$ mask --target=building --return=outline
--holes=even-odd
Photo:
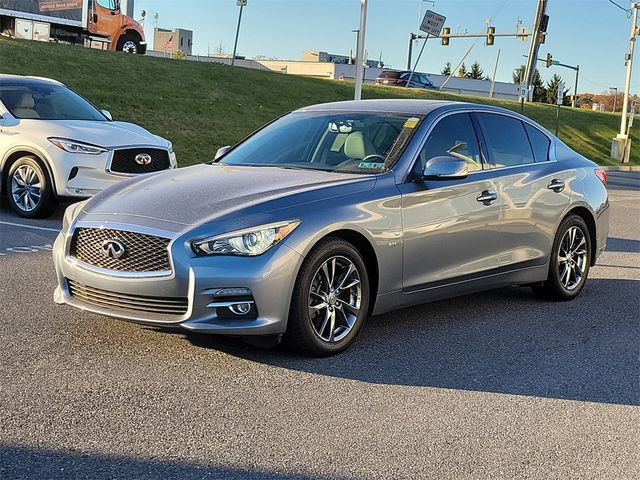
[[[301,62],[309,62],[343,64],[355,64],[355,58],[351,55],[332,54],[322,51],[303,51],[301,57]],[[383,67],[384,65],[381,61],[375,60],[366,60],[365,64],[369,67],[375,68],[376,67]]]
[[[184,29],[179,29],[172,30],[155,27],[154,30],[154,35],[153,50],[170,54],[181,51],[187,55],[192,55],[193,35],[192,31]]]

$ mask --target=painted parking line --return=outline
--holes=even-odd
[[[52,244],[45,244],[43,245],[17,246],[8,247],[0,251],[0,257],[4,256],[8,256],[10,254],[16,254],[20,253],[24,254],[37,253],[43,251],[52,251]]]
[[[60,229],[53,228],[28,225],[17,223],[4,221],[0,221],[0,224],[4,225],[17,227],[30,229],[37,230],[54,232],[59,233]]]

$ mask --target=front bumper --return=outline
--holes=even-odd
[[[54,244],[53,254],[58,284],[54,294],[55,303],[70,305],[79,309],[138,323],[162,326],[177,326],[193,331],[230,335],[268,335],[285,333],[292,290],[302,258],[299,254],[282,243],[261,256],[253,257],[218,256],[206,257],[194,257],[181,237],[175,239],[170,246],[173,268],[172,274],[165,276],[114,275],[91,270],[66,256],[68,241],[66,233],[61,233]],[[84,301],[71,293],[69,280],[94,288],[127,296],[146,296],[158,298],[186,297],[188,306],[185,315],[165,315],[152,312],[123,310]],[[258,316],[250,319],[220,317],[215,306],[219,301],[215,294],[217,290],[227,288],[250,288]]]
[[[88,198],[124,179],[135,175],[115,173],[109,170],[113,153],[113,149],[98,155],[88,155],[66,152],[52,145],[47,151],[52,167],[57,197]],[[170,152],[170,168],[177,168],[175,153]],[[153,146],[153,148],[164,148],[159,146]]]

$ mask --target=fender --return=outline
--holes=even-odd
[[[23,152],[27,154],[31,154],[39,158],[45,166],[47,173],[52,184],[54,196],[57,198],[57,188],[55,182],[55,177],[52,170],[49,158],[45,151],[39,147],[35,146],[31,146],[17,145],[6,151],[2,157],[0,163],[0,195],[4,194],[3,190],[4,186],[5,172],[4,172],[7,161],[12,155],[18,152]]]

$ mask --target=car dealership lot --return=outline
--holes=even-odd
[[[51,298],[55,282],[49,248],[61,223],[61,213],[44,222],[27,221],[12,214],[5,203],[0,211],[0,467],[0,478],[463,478],[505,477],[638,478],[640,474],[640,206],[640,174],[610,172],[612,216],[608,250],[593,269],[582,296],[570,303],[538,302],[528,289],[504,289],[407,309],[369,320],[357,342],[344,354],[326,359],[303,358],[280,350],[263,352],[235,340],[158,330],[55,306]]]

